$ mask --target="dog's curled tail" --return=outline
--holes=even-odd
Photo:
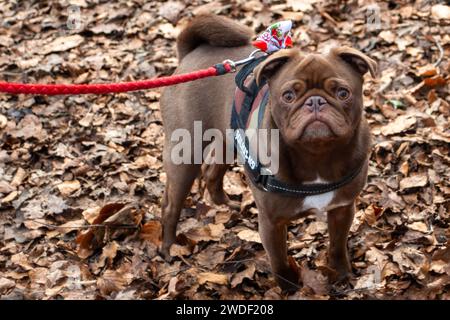
[[[196,17],[187,25],[179,35],[177,39],[177,47],[178,57],[180,61],[190,52],[200,45],[203,44],[207,44],[220,47],[234,47],[248,44],[253,36],[253,31],[249,28],[225,17],[209,14],[204,14]]]

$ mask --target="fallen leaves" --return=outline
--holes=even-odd
[[[199,273],[197,277],[198,282],[200,285],[204,284],[208,282],[217,284],[221,285],[225,285],[228,284],[228,276],[224,274],[218,274],[210,272],[202,272],[204,273]]]
[[[139,226],[143,217],[143,211],[138,209],[133,205],[127,205],[123,203],[113,203],[105,206],[100,210],[98,216],[93,221],[93,226],[86,231],[80,233],[77,237],[76,241],[78,245],[78,256],[83,259],[88,257],[97,249],[102,247],[111,240],[127,235],[133,234]]]
[[[391,122],[381,127],[381,133],[386,136],[402,133],[406,131],[411,129],[416,123],[417,121],[415,117],[410,115],[402,115],[400,116],[399,116]]]
[[[317,235],[321,235],[326,233],[328,228],[327,223],[322,221],[312,221],[308,226],[305,231],[306,231],[306,233],[313,236]]]
[[[131,272],[124,272],[120,270],[107,270],[103,273],[102,277],[97,280],[97,285],[102,295],[110,295],[111,293],[119,291],[124,289],[130,284],[134,277]]]
[[[0,278],[0,294],[4,294],[7,290],[12,288],[15,287],[15,282],[9,279],[5,278],[1,277],[3,278]]]
[[[378,36],[382,39],[388,43],[393,43],[395,41],[396,37],[395,33],[389,30],[385,30],[381,32],[380,32]]]
[[[205,226],[193,228],[184,233],[186,237],[193,241],[197,242],[202,241],[219,241],[225,228],[223,224],[219,223],[220,224],[209,224]]]
[[[226,250],[226,248],[217,246],[209,246],[203,250],[195,255],[195,258],[198,264],[199,265],[200,265],[204,268],[211,270],[218,266],[220,264],[225,260]]]
[[[21,185],[25,178],[26,178],[27,174],[25,170],[23,168],[19,167],[16,172],[10,184],[10,186],[15,188]]]
[[[59,191],[63,197],[67,197],[69,196],[76,191],[77,191],[81,188],[81,184],[78,180],[75,180],[71,181],[65,181],[60,184],[57,185],[57,187]]]
[[[68,208],[64,200],[57,196],[53,195],[48,195],[48,197],[38,197],[28,202],[27,206],[23,207],[24,217],[27,219],[35,219],[42,218],[48,215],[57,214],[61,213]]]
[[[174,24],[178,21],[180,14],[185,7],[185,4],[180,1],[168,1],[161,6],[158,11],[159,15],[166,19],[173,24]]]
[[[340,292],[338,297],[348,299],[398,298],[445,299],[450,277],[448,265],[449,187],[449,114],[448,5],[422,2],[398,3],[377,2],[381,17],[379,26],[372,24],[366,8],[369,2],[282,1],[268,5],[259,1],[213,1],[203,4],[173,0],[143,4],[111,1],[89,6],[86,1],[75,1],[83,10],[83,27],[79,30],[66,29],[67,4],[52,8],[46,2],[19,2],[5,18],[0,39],[0,81],[52,83],[85,83],[138,80],[171,74],[177,64],[174,39],[191,15],[213,12],[228,16],[249,26],[257,32],[279,19],[294,19],[293,41],[305,52],[321,51],[334,46],[349,45],[366,52],[379,63],[380,75],[378,79],[365,78],[364,108],[373,136],[374,147],[370,158],[368,183],[358,199],[349,244],[352,267],[356,273],[349,291]],[[0,298],[33,299],[239,299],[286,298],[276,286],[258,232],[257,210],[240,166],[227,172],[224,182],[226,192],[241,204],[241,212],[202,204],[201,185],[193,188],[181,215],[176,244],[171,248],[172,264],[162,260],[157,250],[161,242],[161,199],[165,184],[165,173],[162,167],[164,136],[159,107],[159,89],[130,94],[66,97],[0,96]],[[326,268],[327,224],[318,217],[311,216],[293,222],[288,230],[288,245],[291,262],[301,265],[302,288],[289,299],[330,299],[329,277],[334,275]]]
[[[408,189],[422,187],[426,186],[428,182],[428,178],[427,175],[423,174],[421,175],[416,175],[408,177],[403,178],[400,182],[400,191],[406,190]]]
[[[161,238],[162,230],[161,223],[158,221],[150,221],[146,223],[141,227],[140,235],[139,233],[140,238],[146,241],[152,242],[155,246],[159,247],[161,243]]]
[[[245,269],[235,274],[232,278],[231,283],[230,283],[232,288],[234,288],[239,285],[246,279],[253,280],[256,269],[256,267],[254,263],[250,263]]]
[[[364,211],[363,217],[364,221],[366,221],[368,225],[372,226],[376,225],[376,224],[378,220],[382,215],[384,211],[384,209],[376,206],[372,204],[368,206]]]
[[[410,224],[408,224],[408,228],[412,230],[421,232],[426,234],[429,233],[429,229],[427,225],[423,222],[419,221],[417,221]]]
[[[410,274],[417,277],[418,279],[422,280],[425,278],[425,274],[428,270],[429,266],[427,260],[425,256],[422,252],[415,248],[410,246],[401,246],[394,251],[392,255],[393,261],[397,263],[399,267],[402,272]]]
[[[431,16],[434,18],[438,19],[449,20],[450,18],[450,6],[446,5],[438,4],[437,5],[433,5],[431,8]]]
[[[12,136],[18,138],[22,138],[26,140],[33,138],[35,138],[40,141],[44,140],[47,136],[47,132],[43,128],[42,124],[38,117],[32,114],[27,114],[17,125],[15,128],[7,131]]]
[[[43,47],[41,52],[45,55],[51,53],[56,52],[67,51],[70,49],[77,47],[85,40],[83,36],[77,35],[69,35],[71,36],[60,37],[55,39],[55,40],[48,44]]]
[[[327,277],[319,271],[310,269],[306,266],[302,266],[300,274],[301,274],[301,281],[303,285],[304,290],[307,289],[312,290],[312,293],[316,295],[324,295],[328,294],[329,290],[329,285]]]
[[[259,233],[256,231],[248,229],[247,229],[240,231],[237,235],[240,239],[251,242],[261,243],[261,239]]]

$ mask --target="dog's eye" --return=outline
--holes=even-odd
[[[293,102],[294,101],[296,97],[295,93],[291,90],[288,90],[283,93],[282,97],[284,101],[284,102],[289,103]]]
[[[350,94],[349,90],[345,88],[341,87],[339,89],[338,87],[337,93],[337,97],[341,100],[345,100],[349,98]]]

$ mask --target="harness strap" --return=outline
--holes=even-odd
[[[254,93],[255,92],[249,90],[244,84],[244,83],[247,78],[253,71],[256,66],[268,57],[266,56],[262,56],[257,58],[256,58],[252,61],[244,66],[237,74],[235,78],[235,82],[237,87],[249,95],[253,95]]]
[[[364,163],[337,182],[327,183],[317,183],[293,185],[285,183],[277,179],[272,175],[262,175],[264,174],[255,175],[255,171],[252,170],[252,182],[261,189],[265,191],[276,193],[283,193],[290,196],[303,197],[321,194],[335,190],[351,182],[361,171],[364,165]]]

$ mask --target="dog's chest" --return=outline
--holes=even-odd
[[[345,204],[341,201],[336,201],[336,196],[337,190],[333,190],[322,194],[314,195],[305,197],[301,203],[297,208],[296,213],[297,214],[303,213],[307,211],[312,211],[316,213],[322,213]],[[319,177],[317,179],[307,183],[326,183],[328,182]]]
[[[334,190],[326,193],[317,195],[307,196],[303,201],[302,207],[302,211],[305,211],[313,209],[321,211],[325,210],[332,202],[335,194]]]

